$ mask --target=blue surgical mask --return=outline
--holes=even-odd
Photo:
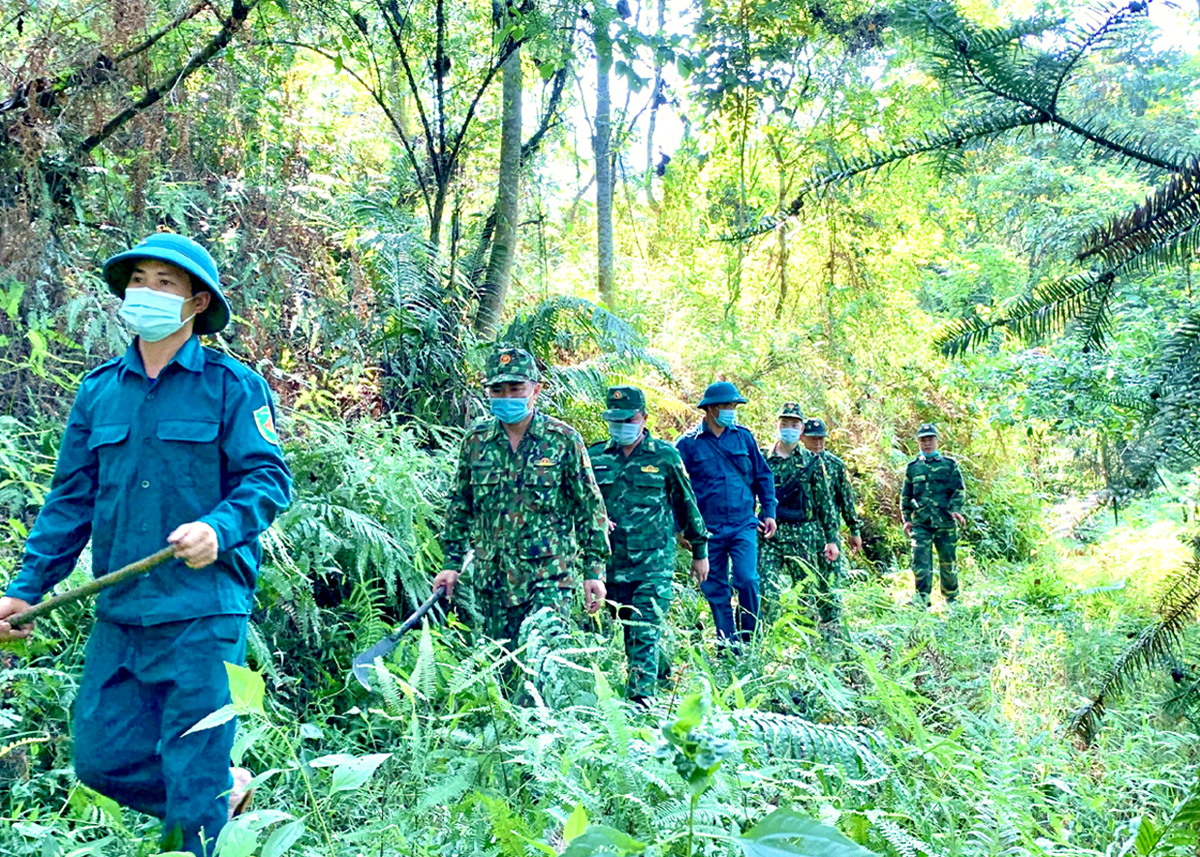
[[[788,445],[794,445],[799,442],[801,435],[801,430],[797,428],[780,428],[779,433],[781,441]]]
[[[521,422],[529,413],[529,397],[515,398],[505,398],[499,397],[490,399],[490,405],[491,413],[503,423],[512,424]]]
[[[619,422],[608,422],[609,434],[611,442],[623,446],[633,445],[641,437],[642,425],[637,423]]]
[[[119,315],[126,324],[144,341],[153,343],[161,341],[179,330],[195,316],[195,312],[185,320],[180,320],[182,305],[192,298],[185,299],[179,296],[146,288],[127,288]]]
[[[716,421],[721,426],[727,428],[733,427],[736,422],[736,409],[719,409]]]

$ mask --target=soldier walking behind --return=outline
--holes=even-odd
[[[917,435],[921,454],[908,464],[902,491],[902,514],[905,532],[912,540],[914,577],[916,590],[912,602],[915,606],[928,607],[932,588],[932,549],[936,548],[939,561],[940,588],[947,603],[953,603],[958,595],[959,587],[956,569],[957,525],[965,524],[966,520],[962,513],[965,496],[964,480],[956,461],[938,452],[938,433],[933,424],[920,425]]]
[[[739,644],[750,640],[757,625],[760,598],[757,565],[757,535],[772,539],[776,529],[776,502],[773,476],[749,430],[736,424],[736,408],[747,401],[731,382],[710,383],[698,407],[704,412],[704,419],[677,440],[676,445],[692,483],[709,535],[710,574],[701,587],[710,605],[720,641]],[[732,589],[737,591],[739,608],[735,619],[731,603]],[[756,499],[761,517],[755,515]]]
[[[759,544],[759,570],[763,588],[764,616],[772,613],[781,593],[793,582],[789,569],[798,567],[810,581],[822,633],[830,637],[840,618],[840,604],[836,590],[839,550],[837,539],[838,517],[820,458],[801,445],[804,419],[800,406],[794,402],[786,402],[780,412],[778,422],[779,438],[765,458],[775,477],[778,528],[774,538]]]
[[[585,605],[589,613],[597,612],[607,595],[602,577],[609,552],[604,506],[584,444],[576,429],[535,409],[541,378],[532,355],[522,349],[501,346],[488,358],[486,384],[492,416],[476,422],[463,439],[442,536],[443,570],[434,578],[433,586],[444,585],[451,599],[468,549],[475,549],[475,587],[485,636],[514,643],[523,620],[538,607],[548,606],[568,618],[576,584],[576,561],[582,561]]]
[[[802,440],[807,450],[819,458],[826,475],[835,507],[848,528],[850,535],[848,542],[852,550],[861,551],[863,543],[861,535],[862,523],[856,508],[854,495],[844,461],[826,449],[827,430],[823,420],[811,418],[804,425]]]
[[[679,454],[672,444],[652,437],[646,425],[645,396],[640,389],[630,386],[609,387],[602,417],[609,423],[609,441],[594,444],[588,451],[608,515],[612,551],[607,570],[607,597],[618,604],[617,614],[624,624],[624,640],[629,672],[627,698],[646,706],[658,688],[662,626],[672,600],[676,526],[691,548],[693,577],[701,584],[708,576],[707,532]]]

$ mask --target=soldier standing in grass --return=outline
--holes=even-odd
[[[848,528],[850,534],[849,545],[853,550],[860,551],[863,544],[861,535],[862,523],[856,508],[854,493],[850,483],[846,466],[842,459],[826,449],[827,428],[822,420],[813,418],[805,422],[802,440],[807,450],[818,457],[825,472],[835,507]]]
[[[590,614],[598,611],[606,596],[603,574],[609,553],[604,505],[583,440],[574,428],[535,409],[542,386],[534,358],[523,349],[501,346],[488,359],[486,387],[492,417],[476,422],[463,440],[442,537],[444,568],[434,579],[434,586],[444,585],[451,599],[469,547],[475,549],[475,589],[486,637],[515,643],[523,619],[540,607],[549,606],[567,618],[577,584],[576,563],[582,564],[585,607]]]
[[[635,702],[648,705],[658,686],[662,627],[672,599],[676,527],[690,546],[692,575],[701,584],[708,576],[707,532],[679,454],[671,444],[652,437],[646,425],[645,394],[639,389],[628,385],[609,388],[602,417],[609,425],[609,441],[595,444],[588,450],[608,514],[612,548],[607,573],[607,596],[619,605],[617,614],[624,624],[624,639],[629,671],[627,696]]]
[[[966,520],[962,513],[965,496],[964,480],[956,461],[938,452],[938,433],[933,424],[920,425],[917,435],[921,454],[908,464],[902,491],[902,513],[905,533],[912,539],[914,577],[916,590],[912,602],[915,606],[928,607],[932,588],[932,550],[936,548],[938,554],[940,587],[947,603],[953,603],[958,596],[959,586],[956,571],[957,525],[965,524]]]
[[[760,597],[757,564],[758,534],[769,540],[776,531],[774,479],[750,431],[736,423],[736,408],[747,401],[730,381],[710,384],[698,406],[705,418],[676,441],[709,533],[710,574],[701,587],[709,603],[721,643],[732,643],[735,649],[752,638],[758,619]],[[739,606],[735,617],[732,607],[732,591],[737,592]]]
[[[804,429],[804,416],[798,403],[788,402],[783,405],[778,418],[779,438],[765,458],[775,477],[778,528],[774,539],[760,543],[759,565],[763,588],[764,613],[770,611],[782,592],[792,581],[791,568],[799,567],[802,575],[809,577],[822,633],[831,636],[840,618],[840,605],[836,589],[838,548],[837,539],[838,517],[820,458],[801,445]]]
[[[85,376],[68,419],[51,490],[27,540],[21,569],[0,602],[0,641],[29,635],[1,620],[33,604],[68,575],[91,537],[93,574],[98,577],[173,544],[176,558],[145,575],[112,587],[98,597],[73,719],[75,768],[81,782],[124,805],[164,820],[162,849],[206,854],[228,818],[247,804],[249,771],[229,768],[236,721],[187,734],[199,721],[231,701],[225,662],[242,664],[261,551],[258,538],[290,500],[291,477],[279,446],[270,391],[263,379],[235,360],[200,344],[199,334],[221,331],[231,318],[215,262],[204,248],[181,235],[157,234],[105,262],[104,275],[110,291],[123,301],[120,316],[138,336],[124,354]]]

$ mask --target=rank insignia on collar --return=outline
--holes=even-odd
[[[641,468],[641,472],[646,473],[658,473],[659,469],[655,466],[651,465],[646,465]]]
[[[551,461],[548,457],[544,457],[535,463],[537,466],[542,467],[552,466],[555,462]]]

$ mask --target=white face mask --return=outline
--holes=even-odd
[[[196,313],[181,321],[180,317],[183,304],[194,299],[179,296],[142,287],[126,288],[124,300],[119,314],[123,321],[144,341],[153,343],[163,340],[179,330],[189,321],[195,317]]]

